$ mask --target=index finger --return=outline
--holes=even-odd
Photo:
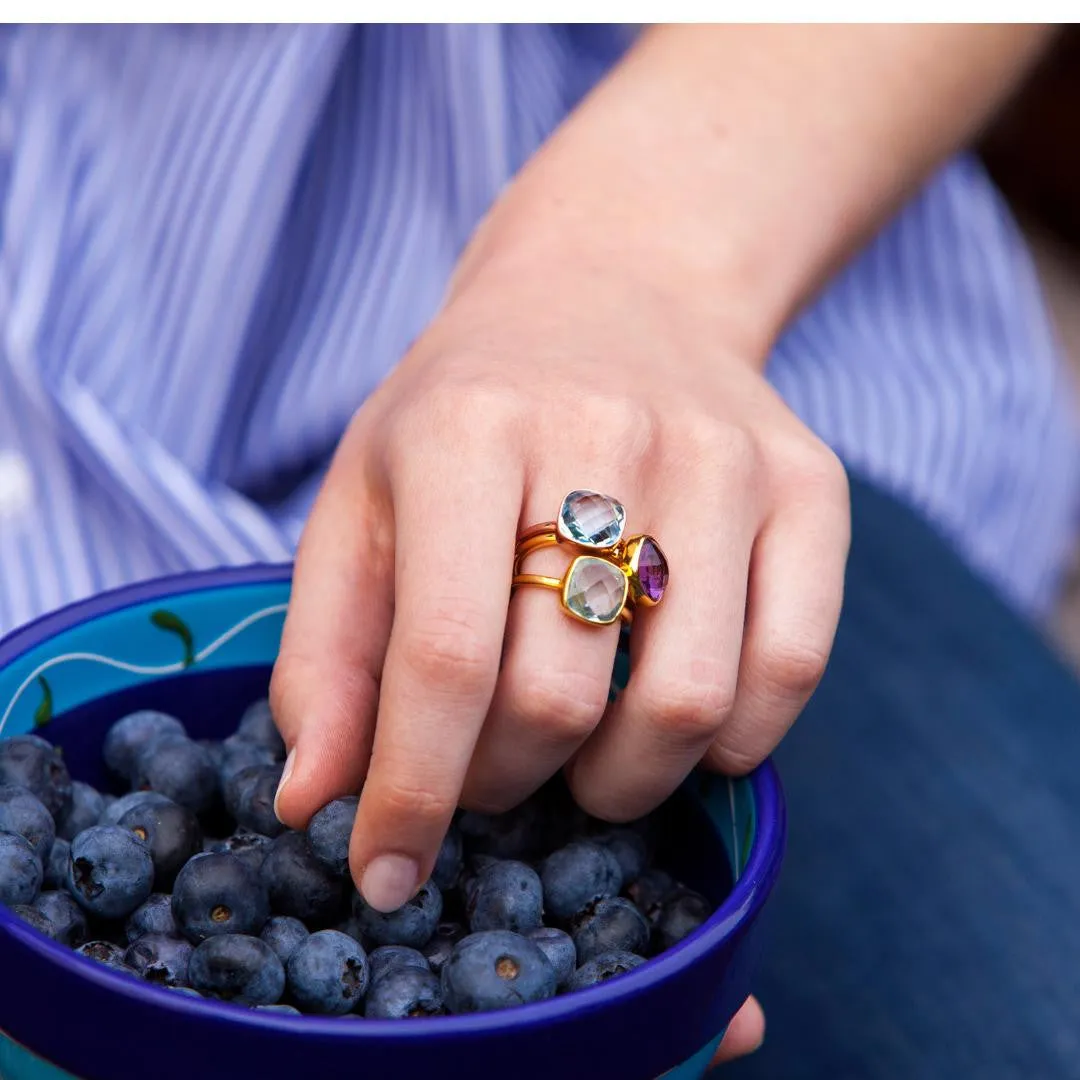
[[[460,798],[469,763],[495,689],[509,601],[515,537],[522,496],[522,477],[504,456],[478,450],[462,458],[461,454],[411,455],[391,479],[396,527],[394,619],[384,666],[372,756],[357,815],[349,856],[353,875],[365,900],[378,911],[392,911],[404,904],[429,875]]]

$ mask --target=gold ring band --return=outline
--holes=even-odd
[[[565,580],[540,574],[516,573],[512,580],[512,587],[516,588],[523,585],[533,585],[545,587],[563,594],[565,589]],[[592,619],[580,619],[573,610],[569,611],[582,621],[586,621],[593,625],[609,625],[620,619],[628,626],[632,624],[633,618],[632,608],[625,602],[614,618],[609,618],[602,622]]]
[[[609,625],[621,619],[630,624],[636,604],[651,608],[660,602],[668,582],[668,561],[653,537],[641,533],[624,539],[625,511],[619,501],[592,491],[576,490],[565,496],[558,519],[530,526],[521,532],[516,545],[512,586],[536,585],[559,591],[564,612],[579,620],[594,625]],[[567,546],[575,555],[563,578],[526,573],[521,568],[526,558],[535,551],[554,546]]]

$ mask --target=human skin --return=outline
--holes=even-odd
[[[642,815],[668,796],[696,764],[744,774],[773,750],[812,693],[827,662],[841,604],[850,523],[845,475],[834,455],[790,412],[762,375],[770,347],[787,322],[939,163],[974,134],[1021,79],[1053,36],[1047,28],[1003,26],[663,26],[652,28],[530,161],[489,213],[464,254],[439,314],[390,376],[358,411],[341,442],[299,545],[292,598],[271,689],[274,712],[290,753],[276,808],[296,828],[333,797],[362,790],[349,859],[358,888],[377,909],[396,909],[426,879],[455,807],[504,811],[563,767],[576,799],[589,812],[617,822]],[[508,590],[518,530],[553,517],[565,493],[580,486],[616,495],[627,507],[629,530],[656,535],[672,567],[667,596],[635,620],[632,679],[616,704],[606,705],[618,630],[575,624],[546,589]],[[747,1053],[763,1036],[763,1015],[752,1000],[733,1024],[722,1054]],[[567,557],[553,549],[533,556],[528,569],[561,577]]]

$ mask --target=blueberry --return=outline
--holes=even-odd
[[[85,914],[69,893],[61,890],[50,890],[40,894],[32,905],[48,922],[50,926],[49,936],[55,940],[75,949],[88,939],[88,926]]]
[[[543,909],[543,891],[539,876],[528,864],[506,859],[487,866],[478,876],[467,905],[470,930],[474,932],[489,930],[508,930],[520,933],[541,926]]]
[[[51,889],[67,889],[67,872],[70,859],[70,842],[66,840],[57,838],[54,842],[50,851],[48,860],[44,867],[44,886]]]
[[[261,867],[260,876],[269,894],[271,909],[275,914],[290,915],[314,927],[332,926],[344,914],[345,892],[343,881],[328,871],[315,857],[311,851],[304,832],[287,831],[273,840]]]
[[[277,760],[283,760],[285,756],[284,742],[274,722],[268,699],[261,699],[248,707],[240,719],[236,734],[248,741],[264,747],[272,753]]]
[[[128,829],[148,846],[154,866],[155,886],[162,891],[171,888],[176,876],[188,860],[202,851],[202,832],[195,814],[186,807],[170,801],[165,803],[144,804],[130,808],[119,820],[119,827]]]
[[[365,1017],[372,1019],[397,1019],[438,1015],[444,1012],[441,979],[428,969],[414,966],[400,966],[385,970],[379,978],[373,980],[365,1001]]]
[[[662,909],[663,901],[676,889],[676,882],[665,870],[654,867],[646,870],[626,888],[626,894],[654,925]]]
[[[29,925],[40,933],[51,938],[54,934],[54,928],[47,916],[30,904],[19,904],[11,907],[10,912]]]
[[[163,934],[147,934],[134,941],[125,952],[124,961],[147,981],[168,986],[187,985],[189,964],[194,949],[189,941]]]
[[[268,893],[257,875],[236,856],[225,853],[204,853],[193,857],[180,872],[174,885],[171,902],[174,919],[184,937],[196,944],[212,937],[228,935],[258,935],[270,916]]]
[[[473,853],[486,854],[501,859],[515,859],[526,860],[538,853],[541,849],[543,841],[543,823],[539,810],[539,804],[534,800],[530,800],[503,814],[489,815],[468,811],[461,815],[458,824],[468,850]]]
[[[137,757],[146,746],[163,736],[185,736],[185,730],[180,721],[173,717],[157,711],[143,710],[128,715],[112,724],[105,738],[103,752],[106,764],[113,772],[129,780],[134,777]]]
[[[90,913],[106,919],[116,919],[128,916],[149,897],[153,883],[153,863],[147,845],[126,829],[115,826],[95,826],[79,834],[72,842],[67,887],[79,904]]]
[[[245,740],[236,734],[226,739],[222,745],[220,759],[216,762],[221,784],[224,789],[235,775],[248,767],[257,766],[273,766],[277,760],[271,751],[255,743]]]
[[[64,813],[56,818],[56,833],[59,838],[70,841],[80,832],[98,823],[105,809],[105,800],[101,793],[90,785],[80,781],[74,781],[71,786],[71,800]]]
[[[532,941],[512,932],[496,930],[472,934],[458,943],[441,973],[441,983],[445,1008],[452,1013],[466,1013],[495,1010],[551,998],[556,990],[556,977],[554,969],[542,950]]]
[[[77,953],[107,967],[133,974],[138,974],[127,965],[124,959],[126,950],[111,942],[103,940],[95,940],[86,943],[76,949]]]
[[[570,978],[577,966],[577,953],[574,941],[568,933],[557,928],[541,926],[526,932],[524,936],[535,943],[544,953],[555,970],[557,985],[562,986]]]
[[[543,831],[541,854],[546,854],[586,835],[595,822],[575,801],[563,775],[559,774],[547,783],[534,797],[539,804]]]
[[[168,986],[166,988],[176,993],[188,996],[202,999],[204,995],[195,989],[188,986]],[[256,1008],[278,1008],[278,1006],[259,1006]]]
[[[592,910],[579,921],[573,937],[579,964],[583,964],[599,955],[616,951],[643,954],[647,948],[650,936],[650,927],[648,921],[632,902],[622,897],[613,897],[598,901]]]
[[[328,1015],[341,1015],[353,1011],[362,1000],[368,986],[369,974],[367,959],[363,949],[353,938],[334,930],[324,930],[312,934],[295,949],[287,964],[287,984],[292,998],[304,1012]]]
[[[419,950],[407,946],[390,945],[378,947],[368,954],[368,960],[371,982],[373,983],[387,971],[394,968],[407,967],[415,967],[430,971],[430,966],[427,959]]]
[[[212,842],[209,850],[233,854],[242,861],[256,874],[260,871],[271,842],[270,837],[255,832],[237,832],[226,838]]]
[[[608,952],[595,957],[578,968],[566,983],[566,991],[580,990],[625,974],[644,963],[644,958],[639,955],[625,952]]]
[[[460,890],[467,908],[479,879],[480,874],[488,867],[500,861],[492,855],[477,854],[469,857],[463,869],[459,880]]]
[[[463,868],[463,839],[460,831],[455,825],[451,825],[441,845],[432,874],[432,881],[444,892],[454,888],[457,884]]]
[[[51,815],[61,816],[69,805],[72,795],[72,784],[69,772],[58,750],[45,740],[35,735],[12,736],[0,742],[0,785],[13,785],[23,787],[41,801]]]
[[[274,801],[282,770],[278,764],[248,766],[230,777],[224,788],[226,808],[241,828],[271,837],[279,836],[286,828],[274,813]]]
[[[211,757],[206,749],[183,735],[161,735],[142,748],[136,758],[132,782],[135,789],[156,791],[199,815],[211,808],[218,790],[218,776]]]
[[[440,973],[452,954],[455,946],[468,934],[465,927],[455,922],[449,921],[438,924],[434,934],[421,951],[427,960],[431,968],[436,974]]]
[[[326,868],[343,878],[349,871],[348,857],[350,840],[359,800],[356,796],[348,796],[334,800],[316,813],[310,821],[307,833],[312,852]]]
[[[432,936],[441,916],[443,903],[441,892],[429,879],[407,903],[400,908],[388,913],[379,912],[367,905],[358,892],[353,895],[353,909],[364,935],[376,945],[404,945],[419,948],[426,944]]]
[[[297,947],[309,937],[309,931],[300,920],[287,916],[274,916],[266,923],[260,935],[261,939],[272,948],[284,966]]]
[[[222,741],[214,739],[198,739],[198,744],[204,748],[210,756],[215,768],[218,772],[220,776],[225,757],[225,747]]]
[[[540,875],[543,884],[544,906],[549,915],[559,920],[571,920],[601,899],[618,895],[621,885],[621,872],[617,858],[606,847],[587,841],[575,841],[549,855],[541,864]]]
[[[370,944],[365,937],[358,920],[351,912],[346,918],[338,922],[331,927],[351,937],[362,945],[367,952]]]
[[[124,931],[126,941],[130,943],[147,934],[162,935],[178,937],[180,933],[173,914],[171,896],[164,893],[152,893],[149,898],[132,913],[125,924]]]
[[[630,827],[612,827],[593,834],[589,839],[605,847],[616,857],[619,864],[624,888],[637,879],[646,869],[649,859],[648,845],[640,832]]]
[[[226,934],[207,939],[195,948],[189,960],[188,977],[192,986],[206,996],[248,1005],[277,1004],[285,989],[285,974],[282,964],[272,949],[258,938],[239,934]]]
[[[26,788],[10,784],[0,786],[0,831],[18,834],[29,840],[44,868],[55,837],[55,825],[52,817],[45,805]]]
[[[712,907],[706,898],[690,889],[677,889],[664,900],[656,925],[656,934],[659,947],[664,950],[671,948],[701,926],[712,915]]]
[[[126,794],[105,806],[99,825],[118,825],[122,817],[133,807],[147,805],[159,805],[173,802],[168,797],[157,792],[149,791],[135,791]]]

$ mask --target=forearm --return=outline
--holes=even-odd
[[[771,341],[794,312],[940,161],[973,136],[1014,87],[1051,39],[1052,31],[1037,26],[663,26],[652,29],[534,158],[493,213],[475,248],[532,257],[556,247],[601,274],[613,264],[648,281],[654,289],[700,298],[708,318],[721,320],[736,344],[763,361]]]

